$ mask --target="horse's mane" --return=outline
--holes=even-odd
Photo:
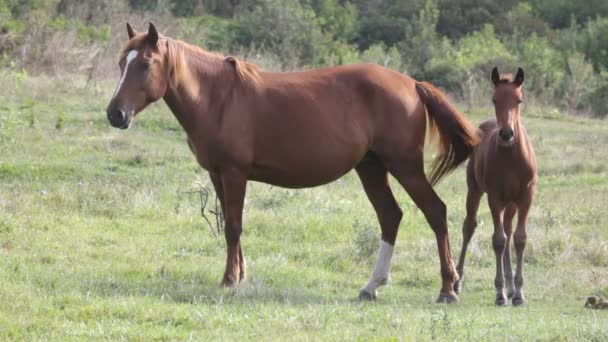
[[[229,56],[224,59],[233,65],[238,76],[240,80],[245,82],[249,82],[255,85],[261,82],[261,78],[259,72],[259,67],[255,64],[239,60],[231,56]]]
[[[226,57],[218,53],[205,51],[199,47],[190,44],[183,41],[161,36],[159,40],[159,45],[164,43],[166,47],[167,60],[171,71],[170,80],[170,85],[173,87],[181,86],[188,91],[196,98],[198,93],[199,83],[193,76],[191,67],[196,67],[197,64],[203,66],[202,70],[210,70],[219,71],[223,69],[227,61],[232,69],[233,68],[238,80],[242,81],[243,83],[255,86],[261,82],[258,66],[249,62],[241,61],[234,57],[230,56]],[[119,60],[123,58],[132,49],[141,47],[144,43],[145,35],[140,38],[137,37],[127,43],[121,50],[119,54]],[[195,58],[187,58],[192,55]]]

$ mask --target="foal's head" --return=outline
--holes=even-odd
[[[147,33],[137,33],[127,22],[127,29],[129,40],[121,52],[119,59],[119,64],[121,71],[121,77],[113,96],[107,108],[107,117],[112,126],[124,129],[129,127],[134,116],[149,104],[161,98],[165,93],[170,81],[171,68],[166,57],[167,44],[159,44],[159,34],[153,24],[150,25]]]
[[[517,132],[516,127],[519,121],[520,109],[520,105],[522,102],[522,92],[521,87],[524,81],[524,73],[523,69],[519,68],[514,79],[510,77],[501,78],[498,71],[497,67],[493,67],[491,78],[495,87],[492,99],[495,109],[496,118],[499,129],[499,144],[506,146],[512,146],[515,140]]]

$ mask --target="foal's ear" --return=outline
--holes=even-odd
[[[522,68],[520,67],[517,72],[514,80],[514,84],[518,87],[519,87],[523,84],[524,80],[524,72]]]
[[[129,39],[132,39],[137,33],[127,21],[126,25]]]
[[[149,44],[155,47],[158,41],[159,37],[158,31],[152,23],[149,23],[149,28],[147,36],[147,38],[146,38]]]
[[[500,80],[500,76],[496,65],[492,70],[491,75],[491,79],[494,85],[497,86]]]

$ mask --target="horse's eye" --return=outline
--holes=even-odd
[[[150,69],[151,65],[148,63],[144,63],[142,66],[142,68],[144,72],[148,72]]]
[[[524,101],[522,99],[518,99],[518,104],[520,104]]]
[[[492,101],[495,105],[496,103],[496,99],[494,98],[492,98]]]

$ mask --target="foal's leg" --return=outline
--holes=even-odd
[[[445,302],[449,303],[458,301],[458,297],[454,291],[454,284],[458,279],[450,249],[447,222],[447,210],[444,203],[435,192],[424,173],[422,158],[420,157],[405,163],[395,163],[390,165],[390,171],[397,179],[424,214],[427,221],[435,233],[436,237],[441,268],[442,282],[442,286],[437,302]]]
[[[466,209],[467,213],[462,227],[463,237],[462,246],[458,263],[456,267],[459,278],[454,285],[454,290],[457,294],[461,294],[461,286],[464,274],[464,264],[468,246],[477,226],[477,213],[483,192],[479,188],[475,180],[474,175],[473,163],[471,159],[467,168],[467,178],[468,190],[466,202]]]
[[[512,301],[513,305],[520,305],[525,304],[526,301],[523,292],[523,255],[527,240],[526,225],[529,211],[532,201],[533,193],[529,193],[519,206],[517,227],[514,236],[514,242],[517,258],[517,267],[514,281],[515,291]]]
[[[400,221],[402,217],[402,212],[397,203],[393,195],[388,182],[388,173],[381,161],[376,160],[362,162],[356,167],[356,171],[362,183],[369,200],[372,204],[377,215],[381,228],[380,250],[376,264],[368,282],[363,287],[360,291],[359,300],[375,300],[377,297],[377,288],[387,283],[389,278],[392,255]]]
[[[247,180],[246,176],[234,169],[220,174],[220,178],[223,191],[225,215],[225,235],[227,243],[227,257],[226,268],[222,283],[223,286],[232,286],[237,284],[240,280],[241,271],[240,252],[240,236],[242,232],[242,214]]]
[[[495,305],[507,305],[507,300],[504,291],[504,284],[503,257],[507,238],[504,231],[502,219],[502,215],[504,210],[504,205],[490,194],[488,194],[488,201],[494,225],[494,233],[492,239],[493,247],[496,259],[496,275],[495,279],[496,297]]]
[[[512,237],[513,230],[512,227],[513,219],[517,211],[517,207],[513,204],[510,204],[506,206],[503,216],[503,225],[506,236],[506,244],[504,252],[503,261],[504,272],[505,278],[505,283],[507,291],[507,297],[512,298],[514,294],[514,285],[512,269],[511,254],[511,248],[510,248]]]

